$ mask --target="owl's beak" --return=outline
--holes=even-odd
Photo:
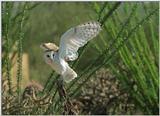
[[[52,64],[52,58],[51,60],[50,58],[46,60],[46,63],[50,65]]]

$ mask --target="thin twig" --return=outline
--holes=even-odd
[[[120,6],[121,2],[119,2],[115,3],[115,5],[111,8],[113,9],[109,10],[109,13],[108,11],[107,15],[104,16],[102,20],[99,21],[101,24],[103,26],[105,22],[108,18],[108,17],[112,15],[115,10]]]

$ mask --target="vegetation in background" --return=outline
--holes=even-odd
[[[48,2],[44,3],[34,2],[2,2],[2,9],[2,73],[3,77],[2,110],[2,114],[96,114],[92,111],[101,105],[105,108],[103,111],[95,112],[98,114],[135,114],[139,113],[144,114],[158,114],[159,108],[159,86],[158,63],[159,51],[158,30],[159,26],[158,11],[159,9],[158,2],[88,2],[84,3],[80,2],[75,3],[73,2]],[[44,42],[55,42],[58,46],[60,36],[69,28],[90,20],[98,20],[102,25],[103,30],[96,38],[79,50],[79,57],[75,62],[69,63],[73,68],[77,72],[79,76],[69,84],[62,85],[57,81],[58,75],[52,71],[50,67],[46,65],[43,59],[43,53],[39,47],[40,44]],[[22,55],[25,52],[29,53],[30,60],[30,79],[37,82],[32,83],[25,88],[21,88],[22,72]],[[12,76],[10,71],[14,63],[11,59],[18,53],[17,87],[12,87]],[[125,105],[132,104],[132,109],[123,110],[120,100],[124,101]],[[98,72],[102,69],[107,73],[102,80],[98,80],[104,75],[100,77],[95,73]],[[112,91],[118,92],[113,95],[109,90],[104,90],[102,89],[110,85],[110,83],[114,85]],[[92,102],[87,105],[85,100],[86,96],[95,89],[97,91],[89,95]],[[114,81],[110,80],[110,77],[114,77]],[[114,99],[109,97],[110,95],[115,96]],[[104,96],[99,98],[100,93]],[[89,110],[85,110],[86,105]],[[104,87],[98,87],[97,85],[100,85]],[[83,92],[87,89],[87,93]],[[119,105],[115,105],[118,101]],[[84,105],[76,105],[79,103]],[[13,55],[10,57],[10,52]],[[126,96],[127,101],[124,100]],[[97,102],[97,98],[99,101],[103,102]],[[95,80],[97,82],[93,84]],[[119,84],[116,84],[117,80]],[[98,88],[94,88],[95,85]]]

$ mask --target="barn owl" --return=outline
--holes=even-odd
[[[53,43],[44,43],[39,46],[44,50],[44,58],[46,63],[51,66],[52,69],[55,70],[56,73],[60,74],[63,80],[68,83],[69,82],[75,78],[77,77],[77,73],[69,66],[68,61],[73,61],[77,59],[78,57],[78,52],[77,52],[79,48],[84,46],[89,41],[95,37],[97,36],[101,29],[101,26],[99,22],[93,21],[91,21],[71,28],[67,31],[61,36],[60,43],[59,47]]]

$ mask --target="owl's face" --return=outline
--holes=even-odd
[[[53,61],[54,63],[54,56],[55,52],[53,51],[46,51],[44,54],[44,58],[46,63],[50,65],[50,63],[51,65]]]

